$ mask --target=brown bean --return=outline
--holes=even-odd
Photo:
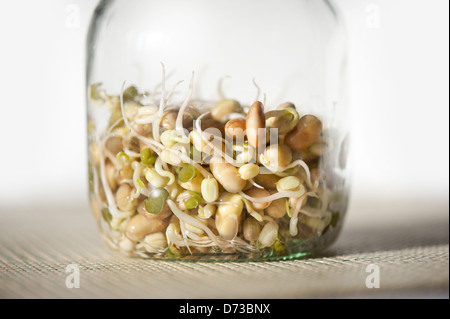
[[[257,187],[253,187],[246,192],[246,194],[252,197],[258,198],[270,196],[271,195],[267,190],[258,188]],[[271,203],[271,201],[267,202],[263,202],[263,203],[256,202],[252,202],[251,205],[255,208],[253,209],[259,210],[267,208]]]
[[[269,190],[276,189],[276,183],[282,178],[274,174],[258,174],[254,179],[257,184],[263,186],[264,188]]]
[[[223,161],[223,160],[216,157],[213,157],[210,162],[210,166],[211,172],[219,183],[223,186],[225,190],[231,193],[236,193],[242,190],[246,185],[247,181],[241,178],[237,168],[230,164]]]
[[[238,101],[230,99],[226,99],[221,101],[214,106],[211,110],[211,117],[215,120],[220,122],[224,121],[224,119],[228,114],[237,112],[241,112],[242,110],[240,103]]]
[[[304,115],[299,121],[295,128],[287,134],[284,141],[286,145],[290,147],[294,151],[300,152],[306,149],[312,145],[319,137],[322,131],[322,124],[320,120],[316,117],[312,115]]]
[[[257,101],[253,103],[248,112],[246,120],[246,130],[248,143],[253,147],[258,148],[259,144],[264,143],[264,145],[266,140],[265,133],[265,118],[263,106],[261,102]],[[264,136],[261,135],[264,134]]]
[[[115,175],[116,171],[116,170],[113,163],[108,160],[105,165],[105,172],[107,183],[111,190],[114,191],[117,189],[118,185]]]
[[[160,232],[164,231],[168,224],[166,220],[160,219],[151,219],[139,214],[137,214],[131,218],[128,224],[126,230],[126,236],[132,240],[137,241],[142,239],[146,236],[153,233]]]
[[[105,148],[110,151],[113,155],[115,155],[121,151],[122,151],[123,147],[123,138],[120,136],[119,136],[116,135],[109,138],[108,139],[105,144]]]
[[[280,198],[270,203],[272,204],[265,209],[267,210],[265,210],[268,215],[274,218],[282,218],[286,213],[286,199],[282,198]]]
[[[174,130],[175,128],[175,124],[177,116],[177,115],[176,111],[174,111],[170,110],[163,114],[161,121],[160,126],[166,130]]]
[[[292,157],[292,153],[290,149],[290,148],[283,144],[274,144],[276,145],[271,145],[266,148],[264,153],[265,157],[267,160],[269,165],[274,168],[286,167],[287,166],[291,163]]]
[[[246,121],[245,119],[237,118],[238,119],[233,119],[228,121],[225,126],[225,134],[229,137],[235,140],[242,141],[243,141],[246,134],[245,132],[246,128]]]
[[[134,210],[135,205],[135,201],[132,196],[132,188],[130,185],[126,184],[122,184],[119,188],[116,193],[116,203],[118,208],[123,211],[130,211]]]

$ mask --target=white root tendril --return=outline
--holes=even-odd
[[[256,93],[255,101],[258,101],[260,96],[261,90],[257,83],[256,82],[255,78],[253,78],[252,81],[257,90],[257,95]],[[264,104],[265,106],[265,103]]]
[[[138,184],[138,178],[140,181],[140,178],[144,165],[138,162],[133,162],[132,165],[133,170],[134,168],[133,177],[133,183],[136,190],[132,197],[136,199],[137,198],[142,194],[146,196],[150,196],[150,190]]]
[[[269,202],[281,198],[297,198],[301,196],[306,192],[302,189],[298,191],[284,191],[278,192],[269,196],[261,197],[252,197],[248,195],[241,191],[238,193],[242,196],[248,200],[252,202],[263,203]]]
[[[290,220],[290,224],[289,231],[291,236],[295,236],[298,234],[298,230],[297,226],[298,222],[298,214],[303,203],[307,196],[307,194],[305,194],[299,198],[297,202],[294,210],[292,214],[292,216]]]
[[[154,167],[157,173],[161,176],[169,178],[169,183],[168,181],[167,185],[171,185],[175,182],[175,178],[174,174],[169,171],[163,169],[162,166],[162,162],[160,158],[161,157],[158,157],[155,162],[155,166]]]
[[[189,246],[187,239],[187,231],[185,227],[184,221],[180,220],[180,228],[183,239],[188,250],[191,255],[192,255],[192,252]]]
[[[108,208],[111,215],[115,218],[124,219],[129,217],[133,215],[134,212],[124,212],[119,210],[116,205],[114,196],[107,182],[105,168],[105,159],[103,155],[103,147],[99,140],[97,140],[97,145],[102,148],[99,153],[100,155],[100,173],[103,187],[108,205]]]
[[[307,164],[302,160],[297,160],[285,167],[283,167],[282,171],[277,172],[277,173],[281,173],[286,170],[292,168],[296,166],[300,166],[304,169],[306,176],[306,182],[308,186],[309,187],[313,189],[317,189],[318,185],[312,183],[310,170]]]
[[[176,119],[176,131],[180,136],[188,138],[184,131],[183,124],[183,119],[185,110],[189,103],[193,93],[194,72],[192,72],[192,76],[190,81],[188,93],[182,105],[181,106]]]
[[[220,100],[225,100],[226,98],[225,94],[223,92],[223,83],[224,79],[231,78],[230,74],[225,76],[221,77],[218,82],[218,88],[217,86],[218,95]]]
[[[218,245],[220,245],[220,244],[216,236],[208,227],[196,219],[194,217],[190,216],[179,209],[177,205],[172,200],[168,199],[167,202],[171,210],[179,219],[181,221],[188,223],[193,226],[197,227],[201,229],[207,234],[210,239]]]
[[[264,187],[258,184],[253,180],[255,179],[249,179],[248,181],[255,187],[262,189],[264,189]]]

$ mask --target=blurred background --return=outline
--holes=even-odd
[[[352,216],[358,217],[357,209],[368,212],[376,208],[398,204],[407,207],[440,207],[442,214],[448,215],[449,169],[449,2],[445,0],[335,0],[335,4],[342,15],[348,30],[349,46],[353,144],[352,149],[353,168]],[[91,0],[0,1],[0,29],[2,44],[0,63],[0,85],[2,94],[0,136],[0,214],[7,213],[7,207],[19,205],[62,203],[87,203],[87,169],[85,107],[85,50],[86,34],[90,18],[98,1]]]

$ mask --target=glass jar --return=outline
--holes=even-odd
[[[87,96],[90,198],[93,214],[107,243],[116,250],[130,256],[188,260],[260,260],[296,258],[317,253],[332,244],[340,231],[347,208],[349,188],[346,160],[348,143],[345,34],[341,21],[329,1],[217,0],[144,0],[102,0],[95,10],[88,35],[87,60]]]

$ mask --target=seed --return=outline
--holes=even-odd
[[[294,176],[288,176],[279,180],[276,184],[277,189],[279,192],[283,191],[294,190],[299,187],[301,183],[300,179]]]
[[[264,158],[266,161],[269,168],[276,171],[290,164],[292,157],[292,153],[289,147],[283,144],[277,144],[275,145],[271,145],[266,148],[264,152]]]
[[[108,160],[106,163],[105,168],[105,172],[106,178],[108,185],[112,191],[115,191],[117,189],[118,185],[115,175],[116,171],[114,165]]]
[[[131,125],[133,130],[137,132],[139,134],[145,136],[150,132],[152,128],[151,124],[144,124],[132,123]]]
[[[129,252],[133,250],[135,245],[135,243],[133,241],[126,237],[125,237],[121,239],[119,243],[119,246],[121,250]]]
[[[248,112],[246,120],[246,130],[248,142],[252,147],[258,148],[259,144],[263,144],[266,140],[265,135],[265,117],[262,102],[257,101],[253,103]]]
[[[275,242],[277,238],[278,234],[278,225],[275,221],[271,221],[264,225],[264,226],[259,235],[258,240],[261,244],[263,247],[267,247],[273,245]]]
[[[191,181],[186,182],[182,182],[179,180],[178,179],[178,184],[183,188],[197,193],[201,193],[202,192],[201,185],[204,178],[202,174],[196,174],[198,175],[190,180]]]
[[[167,204],[165,205],[164,206],[162,210],[159,214],[152,214],[148,212],[145,206],[145,200],[140,202],[137,208],[137,212],[147,218],[152,219],[164,219],[171,215],[172,213],[168,205]]]
[[[177,152],[172,152],[167,149],[163,149],[160,154],[160,157],[162,161],[174,166],[182,166],[182,162],[181,158]]]
[[[160,214],[163,210],[166,204],[166,201],[169,195],[168,191],[166,189],[162,188],[155,188],[150,194],[147,200],[144,201],[146,211],[150,213],[151,214]]]
[[[123,211],[133,211],[135,206],[135,202],[132,196],[131,195],[132,189],[130,185],[126,184],[122,184],[118,189],[116,193],[116,203],[118,208]]]
[[[178,177],[181,182],[188,182],[197,176],[197,171],[195,167],[191,165],[186,165],[185,167],[184,165],[178,174]]]
[[[237,193],[243,189],[246,185],[246,180],[242,179],[236,167],[230,164],[223,161],[223,160],[216,157],[213,157],[210,162],[210,168],[212,173],[219,183],[223,186],[225,190],[231,193]]]
[[[225,126],[225,134],[229,137],[235,140],[242,141],[244,140],[246,127],[246,121],[245,119],[237,118],[238,119],[233,119],[228,121]]]
[[[156,160],[156,155],[155,157],[152,153],[152,150],[149,148],[144,148],[141,152],[141,157],[140,155],[141,161],[142,163],[146,165],[152,165],[154,164]]]
[[[196,150],[205,153],[209,155],[213,155],[214,153],[214,149],[208,145],[207,144],[202,138],[199,132],[195,130],[192,130],[190,134],[190,139],[192,143]],[[209,139],[213,145],[217,145],[218,139],[217,141],[213,138]]]
[[[293,103],[287,102],[278,106],[276,111],[269,111],[266,115],[268,118],[266,122],[267,126],[273,128],[278,128],[278,132],[280,135],[284,135],[293,129],[297,124],[299,120],[299,116],[297,112]]]
[[[163,116],[161,120],[160,126],[165,129],[168,130],[174,130],[176,126],[175,124],[177,116],[177,112],[172,110],[168,111],[163,115]]]
[[[201,192],[202,196],[206,202],[213,202],[217,200],[219,195],[219,188],[217,180],[213,178],[204,178],[201,184]]]
[[[143,239],[147,235],[158,232],[162,232],[167,226],[167,222],[163,219],[149,219],[142,215],[138,214],[131,218],[127,226],[126,230],[126,234],[129,239],[136,241]]]
[[[263,186],[265,189],[270,190],[276,189],[276,183],[279,181],[280,177],[274,174],[259,174],[254,178],[256,183],[259,185]]]
[[[318,157],[322,156],[324,152],[326,144],[321,142],[317,142],[315,143],[309,147],[308,151],[313,155],[317,156]]]
[[[169,181],[169,178],[159,175],[157,171],[153,168],[145,168],[143,172],[147,181],[153,186],[159,188],[165,187]]]
[[[244,238],[248,241],[252,242],[252,241],[256,240],[259,236],[261,231],[261,227],[257,220],[253,218],[248,218],[244,221],[243,230]]]
[[[318,234],[320,235],[329,224],[330,224],[332,217],[331,213],[327,213],[324,218],[313,217],[307,216],[303,222],[307,225]]]
[[[200,228],[196,226],[194,226],[188,223],[183,224],[185,225],[186,230],[190,231],[198,235],[203,235],[204,233],[204,231]],[[197,217],[197,216],[190,215],[199,221],[203,224],[206,225],[207,223],[207,221]]]
[[[211,204],[208,204],[204,206],[199,206],[198,211],[198,216],[201,218],[206,219],[210,218],[215,215],[216,209],[217,209],[215,205]]]
[[[251,179],[255,177],[259,174],[259,167],[258,165],[253,163],[249,163],[242,166],[238,169],[241,178],[245,180],[247,180]]]
[[[123,138],[120,136],[114,135],[107,140],[105,144],[105,148],[111,152],[114,156],[121,151],[122,151],[123,147]]]
[[[181,210],[188,210],[196,208],[201,202],[201,197],[198,193],[191,191],[184,191],[179,195],[177,196],[176,200],[178,205]]]
[[[144,246],[147,252],[152,253],[156,253],[163,249],[167,247],[167,240],[165,235],[161,232],[157,232],[146,236],[143,241],[145,244]]]
[[[231,240],[236,237],[237,233],[238,233],[239,223],[238,218],[237,216],[232,214],[226,215],[221,215],[217,214],[215,219],[216,225],[216,227],[221,237],[226,240]]]
[[[254,157],[255,152],[253,147],[249,147],[247,142],[242,145],[233,145],[233,149],[236,153],[236,162],[241,163],[247,163],[251,161]]]
[[[211,117],[215,120],[221,122],[223,122],[225,117],[231,113],[241,112],[242,110],[240,103],[238,101],[230,99],[226,99],[216,104],[211,110]]]
[[[240,195],[224,192],[220,197],[220,201],[230,203],[228,204],[219,204],[216,212],[215,223],[216,227],[220,235],[225,239],[230,240],[234,238],[237,234],[242,213],[244,204]]]
[[[272,202],[270,206],[266,208],[265,212],[270,216],[274,218],[282,218],[286,213],[286,199],[282,198],[280,198]]]
[[[270,196],[271,195],[267,190],[254,187],[251,188],[251,189],[246,192],[246,194],[252,197],[258,198]],[[257,210],[261,210],[266,208],[271,204],[270,200],[269,202],[260,203],[256,202],[252,202],[252,206]]]
[[[174,130],[165,130],[160,136],[161,143],[165,146],[169,147],[170,148],[176,144],[177,143],[176,139],[178,135],[176,131]]]
[[[306,149],[312,145],[319,137],[322,131],[322,124],[320,120],[316,117],[312,115],[304,115],[299,121],[295,128],[287,134],[284,141],[286,145],[290,147],[294,151],[300,152]]]

